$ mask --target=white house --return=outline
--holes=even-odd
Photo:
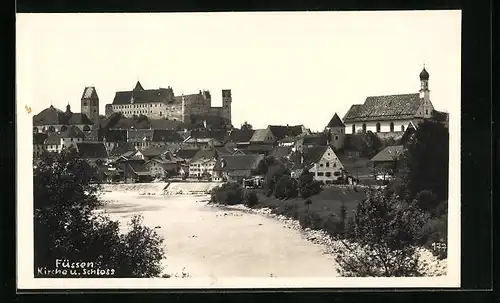
[[[304,148],[300,158],[296,160],[295,166],[292,170],[292,177],[297,178],[304,169],[312,173],[315,180],[330,184],[334,181],[339,180],[342,176],[342,172],[345,168],[331,146],[315,146],[317,147]]]

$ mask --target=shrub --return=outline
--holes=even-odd
[[[231,182],[223,184],[219,187],[214,188],[211,193],[211,202],[223,204],[228,205],[234,205],[243,203],[244,199],[242,187],[238,183]]]
[[[258,202],[259,201],[258,197],[256,193],[251,191],[247,191],[245,194],[245,204],[247,207],[251,207],[255,206]]]
[[[436,247],[437,243],[447,243],[447,216],[446,214],[438,218],[434,218],[427,221],[425,225],[421,228],[420,232],[421,240],[419,244],[424,246],[430,249],[439,257],[446,257],[446,244],[439,249],[433,250],[433,246]],[[444,250],[441,248],[444,247]]]
[[[298,192],[296,183],[291,177],[287,175],[283,175],[276,184],[274,191],[274,196],[279,199],[286,199],[293,198],[298,196]]]
[[[321,184],[320,182],[313,179],[313,175],[310,173],[305,173],[300,176],[299,181],[299,190],[301,197],[306,198],[308,198],[321,192]]]
[[[338,247],[336,260],[340,267],[337,271],[343,276],[357,277],[376,276],[395,277],[410,276],[420,276],[418,255],[414,253],[421,238],[421,229],[430,217],[426,213],[421,211],[414,203],[409,204],[396,197],[398,196],[383,190],[372,190],[367,192],[366,198],[358,204],[355,212],[350,244],[344,241],[342,246]]]
[[[419,192],[418,192],[416,196],[415,195],[415,200],[419,208],[430,213],[433,213],[439,203],[438,198],[432,191],[428,190],[423,190]]]
[[[267,190],[272,191],[274,191],[275,186],[280,179],[284,176],[290,176],[290,172],[289,171],[281,161],[277,160],[276,160],[272,157],[268,157],[270,162],[273,164],[268,164],[268,168],[264,177],[264,186]]]
[[[55,269],[55,259],[78,261],[87,261],[94,262],[95,267],[115,271],[113,277],[135,278],[142,277],[155,277],[161,273],[161,261],[164,256],[163,239],[152,229],[141,225],[142,217],[134,217],[131,222],[129,232],[125,234],[120,234],[119,223],[111,220],[106,215],[97,215],[93,212],[103,205],[102,201],[98,199],[101,184],[91,184],[92,174],[88,172],[85,161],[78,159],[74,148],[60,153],[45,154],[40,160],[33,172],[34,188],[34,255],[35,277],[47,277],[38,273],[38,268]]]

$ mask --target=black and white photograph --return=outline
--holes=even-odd
[[[146,13],[100,13],[16,14],[17,196],[17,272],[19,287],[34,289],[315,288],[460,287],[460,174],[461,14],[460,10],[418,11]]]

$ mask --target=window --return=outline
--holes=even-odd
[[[326,172],[325,176],[327,177],[331,177],[331,172]]]
[[[87,125],[86,124],[83,128],[84,131],[90,131],[90,127]]]
[[[87,102],[83,102],[83,106],[87,106]]]
[[[73,138],[70,138],[70,141],[73,142]]]
[[[336,176],[340,176],[340,172],[336,171],[336,173],[335,171],[333,175]]]
[[[362,128],[363,132],[366,132],[366,125],[367,124],[363,123]]]
[[[323,164],[321,162],[320,167],[323,167]]]
[[[67,126],[63,125],[61,128],[61,132],[65,132],[67,130]]]
[[[394,132],[394,124],[392,121],[390,124],[390,132]]]
[[[330,167],[330,163],[328,162],[326,162],[326,167]]]
[[[159,112],[159,115],[162,116],[162,112]]]
[[[381,129],[380,123],[377,123],[376,126],[376,132],[380,132],[380,127]]]
[[[405,131],[405,129],[404,125],[401,125],[401,131]]]
[[[428,115],[428,110],[426,108],[426,115]]]
[[[333,166],[334,167],[336,167],[336,163],[334,161]]]
[[[355,128],[355,124],[353,124],[352,127],[352,133],[355,134],[356,133]]]
[[[335,135],[335,140],[338,140],[339,139],[338,135]]]
[[[317,174],[318,176],[322,176],[325,174],[322,172],[318,172]]]

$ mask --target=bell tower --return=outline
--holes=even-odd
[[[93,123],[96,128],[99,124],[99,98],[96,91],[95,87],[85,87],[81,100],[81,113],[86,115]]]
[[[434,109],[432,104],[430,100],[429,79],[429,74],[425,68],[425,64],[419,76],[421,87],[419,92],[420,94],[420,99],[422,100],[421,107],[419,110],[419,115],[425,118],[430,118]]]

